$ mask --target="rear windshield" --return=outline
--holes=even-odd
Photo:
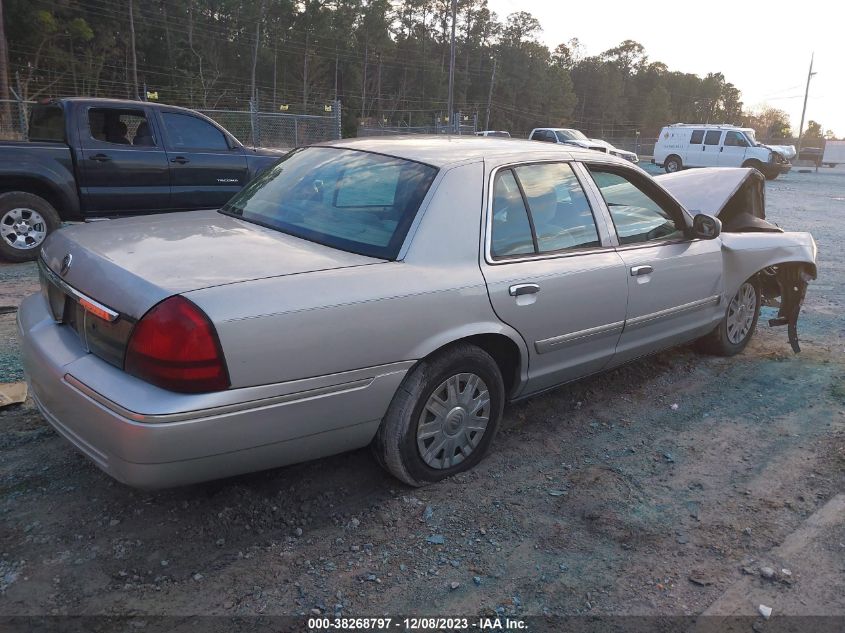
[[[65,138],[64,120],[63,111],[61,107],[57,105],[37,105],[33,107],[30,117],[28,137],[31,141],[63,142]]]
[[[293,151],[234,197],[221,211],[301,238],[343,250],[384,259],[395,259],[412,221],[437,172],[433,167],[415,162],[361,151],[320,147],[312,147]]]

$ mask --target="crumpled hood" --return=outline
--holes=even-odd
[[[66,255],[71,255],[72,261],[63,279],[76,289],[120,312],[137,318],[156,303],[171,295],[208,287],[257,279],[379,263],[385,261],[327,247],[213,211],[196,211],[100,221],[66,227],[50,235],[42,250],[42,256],[52,271],[59,273]]]
[[[765,147],[773,151],[778,153],[782,156],[788,161],[793,159],[797,154],[795,146],[789,145],[762,145]]]

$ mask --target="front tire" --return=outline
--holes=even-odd
[[[372,449],[378,462],[395,477],[409,485],[417,487],[438,481],[474,467],[487,453],[500,424],[504,404],[505,392],[501,373],[494,359],[483,350],[471,344],[457,344],[418,363],[404,379],[393,399],[372,444]]]
[[[722,356],[732,356],[742,352],[753,336],[759,317],[761,302],[761,292],[758,282],[752,277],[743,283],[728,304],[723,318],[715,329],[697,342],[699,349],[706,353]]]
[[[16,191],[0,194],[0,258],[12,262],[24,262],[36,259],[46,237],[61,226],[61,219],[53,206],[41,197],[29,193]]]
[[[664,164],[664,168],[667,173],[674,173],[682,170],[683,166],[680,157],[673,155],[667,158]]]

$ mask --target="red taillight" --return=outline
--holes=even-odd
[[[126,372],[165,389],[179,392],[194,393],[224,390],[230,386],[227,368],[214,327],[205,314],[192,302],[180,296],[174,296],[163,301],[155,306],[135,325],[128,344],[124,365]]]

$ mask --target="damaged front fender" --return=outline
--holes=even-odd
[[[726,297],[733,296],[744,281],[756,275],[761,287],[761,292],[765,303],[779,308],[778,317],[769,321],[770,326],[787,326],[790,345],[796,353],[800,351],[797,330],[797,323],[809,281],[817,278],[816,261],[817,249],[815,241],[809,233],[786,232],[782,233],[747,233],[725,234],[721,235],[724,264]]]

